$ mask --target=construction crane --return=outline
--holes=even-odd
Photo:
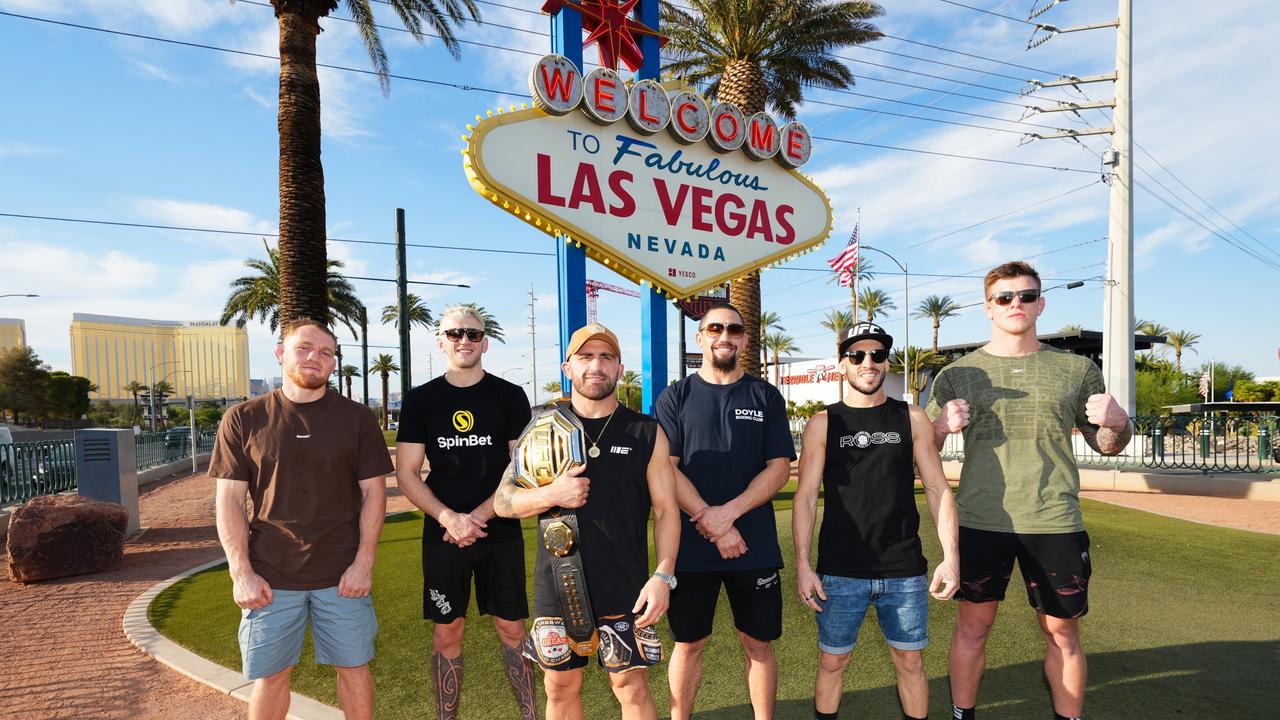
[[[597,322],[597,301],[601,290],[609,291],[618,294],[633,297],[641,297],[638,291],[609,284],[597,280],[589,279],[585,282],[586,288],[588,322]]]

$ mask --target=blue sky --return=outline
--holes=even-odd
[[[0,212],[272,233],[277,218],[276,62],[0,16]],[[785,267],[818,268],[844,244],[861,207],[864,242],[894,254],[911,268],[911,306],[929,293],[949,294],[961,304],[980,300],[980,279],[913,276],[979,274],[1001,261],[1032,256],[1049,286],[1092,277],[1081,289],[1052,291],[1040,330],[1101,326],[1108,192],[1097,174],[1053,171],[817,141],[807,169],[833,200],[837,227],[825,248]],[[1239,0],[1217,8],[1181,1],[1135,4],[1134,66],[1135,138],[1153,157],[1137,150],[1138,180],[1193,217],[1202,212],[1234,240],[1280,262],[1280,144],[1273,129],[1280,15],[1261,0]],[[405,33],[383,30],[393,73],[508,91],[497,95],[394,79],[387,98],[370,75],[321,70],[329,236],[355,240],[393,240],[395,207],[407,209],[409,242],[552,253],[554,240],[495,209],[471,190],[462,173],[459,136],[477,112],[521,101],[533,55],[466,45],[458,63],[434,40],[420,46]],[[1026,52],[1031,27],[936,0],[902,0],[875,22],[888,35],[1026,66],[1002,65],[894,39],[844,51],[863,97],[815,90],[811,99],[865,108],[858,110],[809,103],[799,116],[817,136],[1096,171],[1106,138],[1021,142],[1019,132],[1043,129],[1015,124],[1023,109],[962,94],[1027,105],[1080,96],[1057,90],[1019,98],[1025,79],[1107,72],[1114,66],[1115,34],[1110,29],[1062,35]],[[245,258],[264,256],[261,238],[0,218],[0,292],[35,292],[40,299],[0,298],[0,316],[25,318],[30,344],[54,368],[69,369],[68,327],[75,311],[174,320],[215,319]],[[1279,274],[1139,190],[1135,196],[1136,315],[1203,336],[1183,363],[1236,362],[1262,376],[1280,376],[1274,293]],[[432,310],[460,300],[480,302],[507,327],[507,344],[492,344],[485,367],[521,384],[530,382],[529,284],[536,292],[538,385],[555,378],[557,363],[555,265],[552,257],[409,248],[410,279],[471,284],[471,290],[418,287]],[[3,11],[274,56],[278,30],[270,8],[240,0],[134,0],[0,0]],[[823,273],[775,268],[763,273],[764,300],[807,356],[828,355],[833,341],[819,323],[828,308],[849,300]],[[482,4],[483,20],[512,27],[467,26],[461,38],[540,54],[549,50],[545,16]],[[599,316],[623,338],[624,362],[639,371],[640,310],[636,299],[603,294]],[[351,23],[322,20],[320,61],[355,68],[370,67]],[[329,250],[353,275],[392,277],[395,259],[391,247],[330,242]],[[1064,27],[1114,18],[1112,0],[1079,0],[1057,6],[1039,20]],[[942,344],[982,340],[988,324],[977,306],[942,324]],[[266,327],[250,325],[252,376],[278,375]],[[903,323],[902,277],[884,274],[876,280],[900,306],[881,321],[899,336]],[[1091,110],[1078,122],[1063,114],[1031,116],[1026,121],[1060,127],[1107,125],[1105,114]],[[358,281],[357,290],[371,309],[393,302],[392,284]],[[973,0],[966,4],[1025,18],[1031,0]],[[418,332],[414,344],[414,381],[428,377],[428,339]],[[928,342],[929,321],[911,320],[912,343]],[[373,345],[396,344],[388,325],[370,330]],[[587,276],[623,285],[611,271],[591,262]],[[1110,98],[1110,84],[1083,86],[1092,99]],[[918,116],[974,124],[983,129],[920,121]],[[385,6],[374,5],[381,24],[398,22]],[[541,2],[502,0],[503,4],[536,11]],[[671,314],[672,373],[678,325]],[[888,271],[892,263],[873,257],[874,269]],[[978,89],[914,72],[986,86]]]

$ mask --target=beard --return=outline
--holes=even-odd
[[[296,368],[287,368],[285,372],[290,381],[297,386],[310,390],[319,389],[325,387],[328,383],[328,378],[320,374],[311,374],[305,375]]]
[[[736,346],[732,346],[733,352],[724,358],[715,353],[715,346],[713,346],[710,354],[711,364],[714,369],[723,372],[731,372],[737,368],[738,364],[738,351]]]
[[[587,380],[586,376],[573,380],[573,388],[575,392],[592,401],[602,400],[614,393],[617,383],[616,379],[608,380],[597,376]]]
[[[859,380],[855,377],[855,380],[850,383],[853,388],[862,394],[868,396],[876,394],[881,389],[886,378],[886,373],[880,373],[873,387],[867,389],[859,384]]]

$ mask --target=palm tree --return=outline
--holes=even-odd
[[[152,384],[151,392],[157,397],[157,402],[160,402],[164,396],[172,396],[175,392],[173,386],[166,380],[163,379]],[[167,412],[159,414],[162,426],[167,426]],[[164,406],[162,404],[159,409],[163,410]]]
[[[1155,337],[1165,337],[1171,329],[1161,324],[1153,321],[1139,320],[1135,324],[1135,333]],[[1157,354],[1162,355],[1167,352],[1167,348],[1162,343],[1159,352],[1153,346],[1152,350],[1148,352],[1148,360],[1152,356]]]
[[[351,399],[352,395],[352,386],[353,378],[359,376],[359,369],[356,365],[347,364],[342,366],[339,376],[345,380],[346,394],[347,399]]]
[[[856,323],[851,312],[834,308],[829,309],[825,317],[820,323],[823,327],[831,331],[836,337],[836,341],[838,344],[841,334]]]
[[[1178,373],[1182,374],[1181,363],[1181,357],[1184,350],[1191,350],[1195,352],[1193,348],[1201,337],[1201,335],[1187,331],[1168,331],[1166,334],[1166,344],[1170,346],[1174,351],[1175,355],[1175,365]]]
[[[141,384],[135,380],[132,380],[123,387],[124,390],[132,395],[134,408],[133,413],[133,424],[138,425],[140,409],[138,397],[140,393],[149,389],[148,386]]]
[[[418,295],[411,293],[406,293],[409,324],[411,328],[416,325],[430,330],[435,322],[431,312]],[[398,303],[384,306],[381,317],[382,324],[391,324],[398,329],[399,315]]]
[[[305,316],[331,322],[339,314],[326,291],[327,274],[325,189],[321,153],[321,102],[316,60],[316,40],[321,30],[319,20],[338,8],[340,0],[271,0],[279,26],[280,81],[278,107],[280,220],[279,224],[280,270],[279,317],[284,320]],[[421,43],[424,38],[424,22],[439,36],[455,59],[461,56],[453,28],[464,22],[463,8],[474,21],[480,17],[474,0],[449,0],[439,3],[428,0],[387,0],[406,30]],[[389,89],[389,65],[374,17],[371,0],[345,0],[341,3],[357,27],[385,95]]]
[[[780,332],[774,332],[766,335],[764,339],[765,348],[773,354],[774,378],[774,383],[775,387],[779,387],[780,363],[780,355],[784,353],[791,353],[798,350],[793,338]]]
[[[389,389],[388,382],[390,373],[397,373],[401,370],[391,355],[384,353],[378,355],[368,369],[370,373],[379,373],[381,380],[381,390],[382,424],[384,430],[388,429],[389,417],[388,403],[389,399]]]
[[[623,373],[618,386],[618,393],[620,401],[629,408],[635,410],[639,410],[641,397],[640,394],[641,387],[639,374],[634,371],[627,371]]]
[[[786,329],[780,324],[781,318],[780,314],[772,311],[762,311],[760,314],[760,328],[762,349],[763,351],[763,341],[765,334],[771,331],[783,331]],[[762,356],[762,362],[766,361],[767,357]]]
[[[870,322],[879,317],[887,315],[887,310],[896,309],[896,305],[885,290],[866,288],[859,295],[858,302],[866,316],[866,321]]]
[[[960,306],[949,296],[930,295],[918,304],[913,317],[920,318],[930,318],[933,326],[933,339],[932,348],[935,354],[938,350],[938,337],[941,319],[957,316]]]
[[[668,40],[665,50],[673,59],[664,70],[696,84],[704,83],[707,94],[722,102],[734,103],[746,116],[769,109],[788,119],[793,118],[806,86],[843,89],[854,84],[852,72],[831,54],[837,49],[878,39],[882,35],[868,20],[884,12],[876,3],[858,0],[689,0],[691,13],[668,1],[661,4],[661,27]],[[743,313],[747,342],[741,357],[745,372],[760,377],[760,285],[757,271],[731,283],[729,301]]]
[[[914,346],[910,346],[906,352],[906,360],[908,368],[904,369],[903,356],[903,349],[893,350],[890,355],[890,369],[896,372],[903,373],[908,391],[912,394],[915,403],[919,406],[923,390],[927,385],[933,370],[946,364],[946,357],[934,351]]]
[[[278,250],[269,246],[264,238],[264,245],[268,256],[266,260],[252,258],[245,261],[245,266],[258,273],[236,279],[231,284],[233,292],[227,299],[219,323],[226,326],[234,319],[238,327],[244,327],[250,318],[267,323],[273,335],[280,326],[282,317],[299,317],[299,314],[288,315],[282,314],[281,285],[281,258]],[[356,338],[360,337],[355,329],[360,325],[363,308],[350,282],[335,270],[345,267],[340,260],[328,260],[326,313],[315,318],[330,320],[335,318],[348,328]]]
[[[553,400],[562,395],[562,389],[560,381],[553,381],[545,384],[542,389]]]
[[[1057,332],[1061,333],[1078,333],[1084,330],[1083,326],[1074,323],[1065,325]]]
[[[499,342],[505,344],[505,340],[503,336],[504,330],[498,321],[482,306],[472,303],[462,303],[460,305],[473,309],[481,316],[483,323],[486,336]]]

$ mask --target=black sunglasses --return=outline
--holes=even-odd
[[[471,342],[479,342],[484,338],[485,334],[484,330],[469,328],[453,328],[444,330],[440,333],[453,342],[460,342],[464,336]]]
[[[889,350],[881,348],[869,351],[859,350],[846,351],[843,356],[850,359],[854,365],[858,365],[862,363],[865,357],[869,354],[873,363],[882,363],[889,357]]]
[[[731,337],[741,337],[745,331],[745,325],[737,323],[709,323],[702,327],[702,331],[712,335],[720,335],[726,332]]]
[[[1028,305],[1037,301],[1041,294],[1041,291],[1037,289],[1027,289],[1018,291],[1003,291],[992,295],[987,299],[998,305],[1005,306],[1010,305],[1015,296],[1020,300],[1022,304]]]

